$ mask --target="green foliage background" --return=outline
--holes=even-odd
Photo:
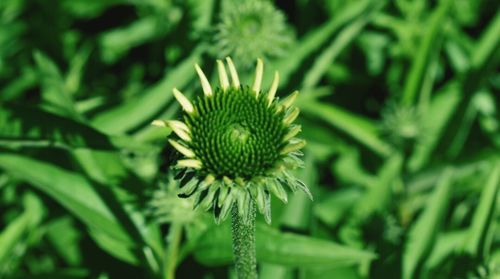
[[[500,180],[500,141],[499,114],[500,6],[495,0],[406,0],[384,1],[298,0],[273,2],[282,19],[250,17],[250,26],[268,34],[280,44],[255,36],[256,46],[240,52],[243,81],[250,82],[251,67],[242,60],[254,61],[260,53],[265,60],[265,86],[269,86],[274,70],[280,70],[281,82],[278,95],[282,97],[299,88],[303,137],[307,139],[304,168],[296,173],[312,190],[314,202],[301,193],[290,195],[287,206],[273,199],[273,225],[257,220],[257,249],[260,278],[500,278],[499,190]],[[220,21],[231,10],[225,0],[1,0],[0,5],[0,278],[172,278],[233,278],[229,223],[216,226],[210,213],[192,212],[190,201],[176,197],[177,181],[173,180],[168,168],[175,154],[165,142],[170,131],[148,126],[153,119],[177,119],[179,109],[170,92],[175,85],[191,96],[202,93],[192,65],[199,63],[215,83],[214,60],[228,54],[221,46]]]

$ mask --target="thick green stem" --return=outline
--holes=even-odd
[[[245,224],[244,220],[238,215],[238,209],[235,203],[232,209],[232,228],[233,250],[234,260],[238,278],[241,279],[253,279],[257,278],[257,269],[255,241],[255,223],[256,213],[255,206],[252,202],[249,219]]]

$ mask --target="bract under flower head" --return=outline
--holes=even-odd
[[[293,191],[300,189],[310,195],[308,188],[291,174],[290,170],[302,165],[300,149],[304,147],[306,141],[296,138],[301,128],[293,123],[299,113],[298,108],[292,106],[297,92],[280,102],[275,97],[280,77],[277,71],[269,92],[260,92],[263,73],[263,62],[258,60],[253,86],[240,85],[236,69],[231,59],[226,58],[232,82],[231,86],[223,62],[217,60],[221,86],[212,88],[200,67],[196,64],[196,70],[199,75],[204,94],[199,96],[192,103],[178,90],[174,88],[174,95],[184,110],[183,116],[184,122],[176,121],[155,121],[154,124],[169,126],[178,138],[169,140],[170,144],[185,157],[177,162],[177,166],[181,171],[179,176],[182,187],[178,194],[183,197],[195,196],[195,207],[201,207],[205,210],[212,209],[217,223],[226,218],[233,204],[237,205],[239,214],[245,220],[248,216],[253,202],[264,216],[267,222],[271,222],[270,205],[271,192],[284,202],[288,202],[285,187],[289,187]]]

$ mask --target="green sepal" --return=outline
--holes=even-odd
[[[274,195],[284,203],[286,204],[288,201],[288,196],[286,190],[282,187],[280,183],[275,181],[272,181],[272,183],[270,183],[269,187],[268,187]]]
[[[217,204],[218,207],[222,207],[222,205],[223,205],[230,194],[230,190],[231,188],[225,185],[222,185],[220,188],[220,192],[218,197]]]
[[[220,224],[220,222],[225,220],[228,216],[230,211],[231,211],[232,205],[233,207],[234,196],[233,194],[229,194],[226,198],[224,203],[222,205],[220,212],[217,217],[216,220],[216,224]]]
[[[193,206],[193,210],[196,210],[206,197],[208,194],[209,189],[201,190],[200,189],[196,192],[195,196],[195,200]]]
[[[266,222],[266,223],[271,224],[271,199],[270,192],[267,190],[263,190],[264,194],[264,202],[265,202],[263,215]]]
[[[179,195],[185,196],[189,197],[190,196],[194,193],[196,189],[199,184],[199,180],[195,179],[197,178],[193,178],[185,184],[183,187],[179,189],[178,194]]]
[[[205,198],[201,203],[200,205],[202,209],[202,210],[206,211],[211,208],[213,207],[214,199],[216,193],[219,189],[219,185],[218,183],[214,183],[209,187],[207,196]]]

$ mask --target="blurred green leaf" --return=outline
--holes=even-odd
[[[485,257],[490,244],[487,240],[488,235],[495,225],[493,225],[498,204],[498,195],[500,184],[500,165],[497,161],[488,177],[480,198],[479,204],[474,213],[471,225],[464,243],[464,251],[475,257]]]
[[[440,147],[447,151],[447,156],[453,158],[457,157],[462,148],[465,141],[460,135],[463,131],[462,126],[466,123],[469,116],[467,112],[469,105],[480,88],[484,86],[485,82],[487,81],[488,73],[495,71],[500,62],[500,36],[498,36],[498,30],[500,30],[500,11],[497,11],[495,15],[483,32],[474,47],[474,51],[471,54],[469,70],[463,76],[458,79],[461,96],[460,101],[453,113],[451,120],[446,127],[444,135],[440,141]]]
[[[492,164],[498,159],[498,155],[489,147],[477,152],[477,154],[473,157],[461,163],[454,164],[453,167],[456,171],[452,175],[454,181],[464,181],[471,180],[476,184],[477,177],[482,177],[489,173]],[[449,165],[440,164],[425,170],[409,177],[407,181],[407,191],[409,195],[415,195],[433,188],[435,184],[439,181],[439,178],[442,173]]]
[[[85,18],[90,18],[97,17],[107,9],[114,5],[122,3],[131,2],[128,0],[62,0],[61,4],[64,11],[78,18],[80,17]]]
[[[57,251],[68,265],[75,266],[81,264],[82,256],[79,245],[79,242],[81,238],[81,234],[70,217],[66,215],[66,217],[59,218],[51,222],[47,227],[47,237],[50,241],[52,245]]]
[[[459,230],[461,231],[446,232],[439,235],[433,248],[425,264],[425,268],[428,270],[431,270],[439,266],[446,258],[451,256],[459,252],[458,250],[463,243],[467,236],[467,230]]]
[[[320,267],[326,265],[330,267],[340,267],[349,266],[372,260],[376,257],[373,253],[341,245],[334,242],[290,233],[283,233],[266,225],[257,224],[257,230],[256,241],[257,249],[257,257],[259,261],[291,266],[304,267]],[[218,265],[227,263],[232,261],[231,234],[229,222],[219,226],[214,226],[203,236],[195,250],[195,257],[201,262],[207,265]]]
[[[57,166],[20,155],[3,152],[0,155],[0,167],[10,174],[28,182],[57,201],[89,227],[106,234],[127,249],[133,251],[136,247],[137,242],[132,238],[122,225],[119,220],[108,207],[106,201],[98,193],[97,187],[105,187],[101,185],[96,186],[79,174],[65,170]]]
[[[0,275],[2,275],[3,268],[8,260],[14,256],[16,247],[21,242],[25,241],[28,234],[40,224],[44,211],[42,204],[36,197],[30,194],[25,196],[24,203],[25,208],[24,212],[7,225],[0,233]]]
[[[212,19],[213,19],[216,2],[215,0],[206,0],[202,1],[196,0],[189,0],[185,2],[189,5],[192,15],[193,25],[193,29],[198,32],[202,32],[209,27]]]
[[[114,63],[123,56],[131,49],[154,39],[164,36],[178,24],[182,17],[182,12],[176,7],[169,2],[164,2],[165,7],[161,8],[161,15],[149,14],[132,22],[132,23],[127,26],[117,28],[107,32],[103,32],[99,40],[102,51],[103,60],[107,63]]]
[[[276,68],[280,73],[281,78],[280,81],[281,84],[287,84],[295,71],[297,71],[307,58],[316,51],[323,46],[332,35],[343,26],[362,15],[372,2],[373,1],[367,0],[350,2],[339,11],[339,17],[333,17],[326,23],[319,28],[307,34],[302,38],[299,41],[298,45],[285,57],[274,64]],[[270,83],[271,75],[266,75],[264,84]]]
[[[370,74],[374,76],[379,75],[384,69],[385,64],[388,57],[385,52],[386,49],[390,43],[390,38],[387,34],[380,32],[375,32],[366,30],[360,34],[360,36],[356,39],[365,53],[367,63],[366,67]]]
[[[76,52],[75,56],[71,59],[69,67],[68,72],[65,79],[65,87],[70,95],[74,95],[80,89],[82,81],[85,71],[85,67],[87,63],[91,53],[91,49],[88,45],[84,45],[83,47]]]
[[[322,120],[341,130],[369,148],[377,154],[384,157],[389,155],[391,151],[391,147],[379,138],[377,128],[374,123],[367,119],[338,107],[331,104],[327,104],[316,102],[304,102],[298,105],[306,113]]]
[[[353,210],[353,216],[362,221],[375,213],[382,213],[387,210],[390,203],[393,191],[393,184],[400,179],[403,163],[403,158],[398,154],[394,154],[387,160],[381,168],[378,175],[378,181],[368,189],[364,195],[356,202],[356,206]]]
[[[348,213],[354,205],[353,201],[360,199],[362,193],[358,190],[349,188],[347,189],[342,189],[329,194],[325,197],[320,200],[315,201],[314,206],[314,213],[318,219],[331,227],[335,227],[342,219],[346,217]]]
[[[355,279],[364,278],[359,273],[354,267],[340,267],[338,268],[328,268],[308,269],[306,270],[304,278],[313,279],[329,279],[334,278],[351,279]]]
[[[91,272],[88,270],[81,268],[69,268],[67,269],[61,269],[54,272],[48,273],[47,274],[33,275],[23,274],[11,277],[14,279],[82,279],[89,278]]]
[[[445,45],[444,46],[446,53],[449,57],[451,64],[451,65],[457,73],[463,73],[469,68],[470,64],[469,58],[465,52],[456,41],[447,41]]]
[[[340,154],[339,158],[332,163],[332,168],[335,175],[340,180],[345,184],[350,184],[359,185],[368,188],[372,186],[376,183],[376,178],[363,168],[363,166],[361,163],[360,153],[358,149],[352,148]]]
[[[263,264],[261,264],[260,267],[259,278],[264,279],[292,279],[293,277],[293,272],[290,268],[285,266],[267,263]]]
[[[116,258],[133,265],[138,265],[140,262],[138,257],[136,253],[131,249],[130,245],[124,245],[124,242],[116,239],[112,236],[106,233],[104,233],[99,230],[90,230],[90,234],[94,240],[98,245],[100,247]]]
[[[430,62],[430,58],[433,57],[432,53],[440,49],[435,47],[439,45],[438,43],[445,21],[454,0],[444,0],[439,2],[439,6],[435,9],[434,13],[430,16],[428,27],[419,47],[417,54],[414,59],[409,73],[406,80],[401,100],[403,105],[409,106],[413,104],[415,98],[421,90],[421,85]]]
[[[113,144],[107,136],[92,128],[76,121],[41,110],[41,109],[11,104],[4,104],[0,109],[0,146],[21,146],[25,145],[32,146],[58,146],[66,148],[88,148],[106,150],[114,150],[115,148]]]
[[[107,195],[114,195],[116,198],[106,200],[109,207],[117,209],[118,218],[119,218],[129,234],[135,239],[137,246],[142,245],[142,249],[150,268],[155,272],[158,268],[157,260],[163,256],[163,243],[159,228],[156,222],[149,222],[139,208],[130,204],[145,203],[147,198],[144,193],[149,185],[144,181],[129,170],[123,161],[121,156],[115,152],[88,150],[90,149],[79,149],[72,152],[82,169],[82,171],[94,181],[103,185],[108,185],[110,191]],[[119,249],[114,248],[118,243],[108,235],[101,234],[100,231],[94,230],[90,233],[97,238],[96,241],[106,249],[110,249],[111,254],[117,254],[121,259],[130,263],[136,263],[138,260],[132,260],[130,255],[132,251],[120,251],[125,250],[123,246]]]
[[[55,63],[48,57],[41,52],[37,51],[33,54],[39,72],[43,99],[46,103],[46,108],[51,111],[64,116],[68,116],[74,119],[78,119],[79,117],[75,109],[73,101],[66,87],[63,77]]]
[[[477,42],[475,47],[475,51],[471,55],[471,66],[475,71],[479,71],[483,68],[487,68],[489,63],[497,64],[499,59],[497,55],[499,51],[500,38],[498,35],[498,31],[500,28],[500,11],[498,9],[496,13],[490,22],[485,28],[480,38]]]
[[[124,103],[118,106],[99,114],[92,120],[92,124],[100,130],[109,134],[113,134],[122,133],[138,127],[141,125],[149,125],[156,115],[160,113],[168,103],[172,100],[173,96],[172,89],[175,87],[181,89],[189,83],[193,78],[195,74],[194,65],[198,60],[200,56],[199,51],[195,51],[192,55],[175,68],[168,70],[164,78],[159,82],[148,90],[128,100]]]
[[[403,278],[417,278],[421,268],[424,264],[431,252],[432,248],[435,244],[440,228],[447,212],[451,196],[451,184],[452,186],[451,176],[453,172],[451,169],[447,169],[443,173],[431,196],[424,210],[410,229],[408,239],[406,243],[403,258]]]
[[[353,22],[345,26],[334,39],[332,43],[315,59],[315,62],[305,75],[302,85],[303,88],[307,89],[317,86],[321,78],[344,49],[348,47],[359,34],[370,20],[372,15],[382,7],[385,3],[385,1],[378,1],[376,5],[370,5],[363,13],[358,15]]]
[[[36,70],[29,66],[27,66],[22,69],[22,73],[15,78],[17,79],[12,80],[2,88],[0,88],[0,101],[5,102],[19,98],[25,94],[30,89],[36,86],[38,82],[38,78]]]
[[[451,83],[438,92],[432,99],[426,112],[422,117],[422,125],[425,129],[425,133],[420,142],[419,141],[409,159],[408,168],[413,172],[422,168],[431,159],[437,145],[446,127],[446,125],[451,118],[454,110],[460,101],[460,96],[458,90],[459,85],[455,83]]]

